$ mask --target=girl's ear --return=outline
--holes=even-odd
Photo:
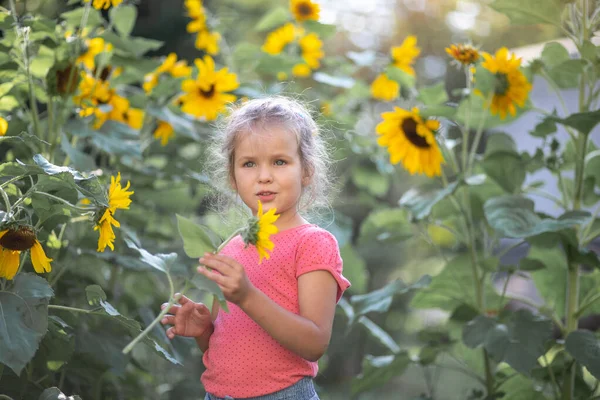
[[[303,187],[310,185],[310,184],[312,181],[313,171],[309,171],[311,170],[305,172],[303,177],[302,178],[301,182]]]

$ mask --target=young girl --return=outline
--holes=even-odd
[[[254,246],[246,247],[240,235],[229,242],[218,255],[208,254],[201,258],[198,272],[217,283],[229,304],[229,313],[220,310],[218,302],[213,302],[211,314],[206,306],[182,296],[178,305],[174,305],[161,323],[172,325],[166,332],[170,340],[177,335],[193,337],[204,354],[203,361],[206,369],[201,378],[209,400],[223,399],[318,400],[312,380],[318,372],[317,362],[326,350],[330,341],[336,303],[350,284],[342,275],[342,264],[336,239],[327,231],[307,222],[300,212],[322,201],[328,185],[328,157],[317,126],[305,108],[293,100],[281,96],[249,101],[230,114],[219,146],[226,175],[221,181],[227,182],[253,214],[257,214],[259,199],[265,212],[274,207],[279,217],[275,223],[279,231],[270,238],[275,246],[270,258],[259,263],[259,254]]]

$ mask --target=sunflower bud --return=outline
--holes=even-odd
[[[34,244],[36,240],[36,235],[32,228],[27,226],[20,226],[14,230],[8,230],[0,239],[0,246],[11,250],[22,251],[30,249]]]

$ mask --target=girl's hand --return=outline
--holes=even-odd
[[[197,267],[198,272],[216,283],[222,291],[226,300],[239,306],[244,302],[248,295],[254,288],[252,284],[249,280],[242,265],[232,258],[227,256],[205,253],[204,257],[199,259],[200,263],[214,270],[213,272],[202,266]]]
[[[177,335],[187,337],[200,337],[212,324],[211,315],[209,309],[203,304],[194,302],[182,294],[178,301],[179,305],[174,304],[165,316],[160,322],[164,325],[174,325],[167,330],[166,334],[169,339],[173,339]],[[165,303],[161,307],[162,310],[168,305]]]

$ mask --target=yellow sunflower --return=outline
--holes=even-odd
[[[8,129],[8,124],[7,120],[2,117],[0,117],[0,136],[4,136],[6,133]]]
[[[97,37],[98,38],[89,39],[85,41],[87,48],[86,52],[78,57],[76,61],[77,64],[81,63],[85,65],[85,67],[91,71],[95,69],[95,57],[99,54],[112,51],[112,44],[106,43],[103,38]]]
[[[416,36],[411,35],[406,38],[400,46],[394,47],[391,50],[391,54],[393,61],[393,65],[411,75],[411,76],[415,76],[415,72],[412,66],[421,51],[419,47],[417,47],[417,40]]]
[[[182,111],[197,117],[203,117],[207,120],[215,120],[218,114],[224,111],[227,104],[236,100],[236,96],[226,92],[234,90],[239,87],[236,74],[228,72],[228,67],[215,71],[215,65],[214,61],[210,56],[206,55],[203,60],[196,58],[195,63],[198,69],[198,73],[196,79],[188,79],[182,82],[182,89],[185,93],[179,99],[182,105]]]
[[[298,28],[294,24],[290,23],[286,23],[286,24],[269,33],[261,49],[265,52],[272,55],[276,55],[281,53],[286,46],[294,41],[300,32]]]
[[[310,76],[311,72],[311,71],[310,67],[306,64],[298,64],[293,67],[292,72],[293,75],[299,77],[306,77]]]
[[[276,213],[276,209],[274,208],[268,209],[270,210],[263,214],[263,206],[259,199],[257,215],[251,219],[247,228],[242,232],[242,236],[246,245],[251,244],[256,247],[259,255],[259,263],[261,263],[263,258],[270,259],[270,254],[268,253],[274,249],[274,243],[270,240],[270,236],[278,232],[278,228],[274,224],[279,217]]]
[[[95,9],[99,10],[101,9],[105,9],[105,10],[111,7],[111,4],[114,8],[115,7],[122,3],[123,0],[93,0],[92,5]],[[90,0],[84,0],[87,4]]]
[[[323,44],[319,37],[316,33],[310,33],[299,40],[299,44],[302,51],[302,57],[308,66],[313,69],[319,68],[320,64],[320,59],[324,57],[324,53],[322,49]]]
[[[517,58],[514,54],[509,55],[508,49],[505,46],[496,52],[495,57],[485,52],[481,54],[485,60],[481,65],[496,76],[496,82],[490,110],[492,115],[499,114],[501,119],[505,119],[507,113],[516,116],[516,105],[523,107],[530,91],[532,87],[523,73],[520,69],[521,59]]]
[[[150,73],[146,74],[144,77],[143,88],[146,93],[150,93],[153,89],[158,84],[160,75],[164,73],[167,73],[176,78],[181,77],[190,77],[192,69],[187,63],[187,60],[177,60],[177,53],[170,53],[165,59],[160,66]]]
[[[215,55],[219,52],[219,48],[218,44],[220,40],[221,36],[218,32],[210,32],[205,30],[198,33],[196,38],[195,45],[196,49],[202,50],[211,55]]]
[[[308,20],[313,20],[317,21],[319,18],[320,6],[310,0],[290,0],[290,9],[294,16],[296,20],[300,22]]]
[[[418,108],[414,108],[410,111],[395,107],[393,112],[382,113],[383,121],[377,125],[376,130],[379,136],[378,141],[379,146],[386,147],[390,155],[390,162],[396,165],[399,161],[412,174],[423,173],[429,177],[441,175],[441,165],[445,161],[435,139],[434,133],[439,127],[439,122],[434,120],[423,121],[419,114]]]
[[[388,78],[386,74],[380,74],[376,78],[371,85],[371,95],[376,99],[386,101],[391,101],[398,98],[400,86],[397,82]]]
[[[161,146],[165,146],[169,143],[170,138],[174,136],[174,130],[172,126],[167,122],[163,121],[159,121],[156,129],[153,134],[154,138],[161,140]]]
[[[123,186],[122,188],[120,171],[117,176],[118,177],[111,176],[111,183],[108,192],[108,203],[109,207],[105,209],[103,214],[94,228],[94,230],[100,230],[97,252],[103,252],[107,246],[112,250],[114,250],[114,244],[115,234],[111,226],[120,227],[120,223],[113,217],[117,209],[129,209],[131,202],[130,196],[135,193],[128,190],[130,186],[129,180],[124,188]]]
[[[460,44],[456,45],[452,44],[451,46],[445,49],[446,53],[452,57],[460,64],[465,65],[469,65],[473,64],[477,62],[479,58],[479,54],[478,50],[469,44]]]
[[[6,230],[0,232],[0,277],[4,278],[11,281],[17,273],[20,263],[20,253],[26,250],[30,250],[31,260],[36,273],[51,272],[51,266],[50,262],[54,260],[47,257],[32,228],[25,226],[20,226],[16,229]]]

